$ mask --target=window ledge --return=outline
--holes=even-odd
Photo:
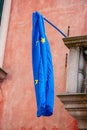
[[[3,82],[5,80],[8,73],[2,68],[0,68],[0,82]]]

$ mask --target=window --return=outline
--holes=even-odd
[[[0,0],[0,22],[1,24],[1,20],[3,8],[4,0]]]
[[[3,68],[4,55],[5,51],[6,42],[8,30],[9,20],[10,15],[11,3],[12,0],[0,0],[0,77],[1,81],[3,77],[3,80],[6,74],[7,74]]]

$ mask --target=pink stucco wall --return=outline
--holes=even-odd
[[[9,27],[5,52],[4,64],[4,68],[8,71],[8,75],[6,79],[2,84],[2,99],[0,103],[0,130],[77,130],[77,123],[75,119],[69,115],[67,111],[64,108],[64,106],[56,96],[59,93],[64,93],[66,89],[66,79],[67,67],[65,67],[65,63],[66,55],[69,51],[64,44],[62,40],[63,36],[62,36],[53,28],[47,23],[45,23],[46,28],[46,32],[50,43],[52,54],[54,67],[55,83],[55,101],[54,112],[53,116],[49,117],[43,117],[37,118],[36,115],[36,103],[34,87],[33,82],[32,66],[31,61],[32,63],[31,52],[31,42],[32,20],[32,12],[37,10],[41,13],[47,18],[51,21],[57,26],[66,34],[67,34],[67,29],[69,25],[70,27],[70,36],[84,35],[87,34],[87,0],[32,0],[12,0],[12,4],[11,11]]]

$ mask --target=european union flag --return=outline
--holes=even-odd
[[[51,55],[49,43],[46,36],[45,32],[44,23],[44,19],[42,15],[38,12],[36,12],[32,14],[32,63],[33,69],[34,81],[36,97],[37,105],[37,117],[44,116],[51,116],[53,114],[54,100],[54,77],[53,72],[52,57]]]

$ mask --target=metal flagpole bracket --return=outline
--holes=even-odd
[[[62,31],[51,22],[47,19],[48,18],[43,17],[45,21],[51,25],[53,27],[62,35],[66,38],[69,36],[65,36],[67,35],[62,32],[64,31]]]

